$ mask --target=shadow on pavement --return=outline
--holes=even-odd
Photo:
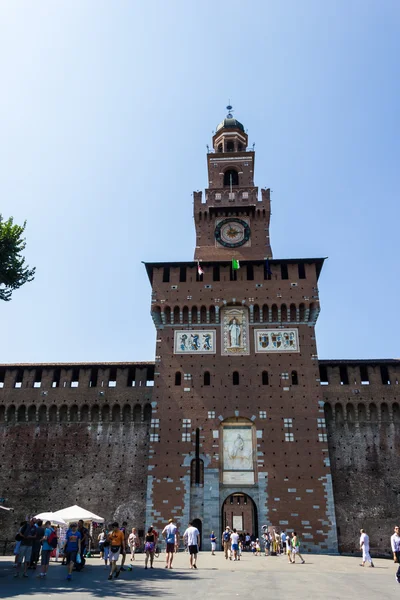
[[[22,570],[19,578],[14,578],[15,571],[12,560],[0,562],[0,598],[10,598],[24,595],[29,596],[48,596],[52,594],[80,594],[95,598],[111,597],[116,598],[125,598],[137,596],[155,596],[168,595],[168,583],[174,581],[181,581],[193,579],[195,572],[188,569],[188,573],[165,569],[164,566],[145,570],[142,565],[134,567],[132,571],[124,571],[117,580],[108,581],[108,570],[102,565],[87,565],[83,571],[78,573],[74,572],[71,581],[66,580],[67,569],[59,564],[51,564],[47,577],[43,580],[36,576],[41,570],[29,571],[29,578],[21,578]]]

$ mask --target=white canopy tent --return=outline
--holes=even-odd
[[[65,520],[58,515],[52,512],[44,512],[35,516],[35,518],[40,519],[44,522],[49,521],[53,524],[58,525],[65,525],[67,524]]]
[[[67,523],[76,522],[81,519],[85,521],[100,523],[104,523],[104,518],[101,517],[77,505],[74,505],[55,512],[53,514],[56,518],[58,517],[62,519]]]

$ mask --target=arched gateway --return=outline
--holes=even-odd
[[[221,532],[228,526],[236,529],[238,533],[246,533],[258,535],[258,519],[257,506],[250,496],[241,492],[236,492],[229,495],[222,504],[221,515]]]

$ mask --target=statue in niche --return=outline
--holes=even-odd
[[[228,327],[230,343],[229,347],[232,348],[239,348],[242,346],[240,345],[241,339],[241,326],[238,322],[236,318],[234,317],[230,322]]]

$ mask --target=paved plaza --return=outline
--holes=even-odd
[[[173,570],[165,570],[164,565],[164,554],[154,561],[154,569],[144,570],[144,555],[137,555],[132,572],[121,573],[119,580],[107,581],[108,572],[99,559],[89,559],[83,573],[74,573],[72,582],[65,581],[66,568],[54,563],[50,565],[48,578],[44,581],[36,579],[36,572],[29,571],[29,579],[14,579],[11,558],[0,558],[0,598],[16,598],[20,600],[52,598],[59,596],[66,600],[76,600],[101,598],[106,600],[135,598],[162,597],[192,600],[205,599],[259,598],[291,598],[302,600],[388,599],[400,597],[400,585],[395,582],[395,567],[392,560],[375,559],[375,568],[360,568],[360,558],[332,556],[306,555],[306,564],[288,564],[286,557],[254,557],[246,552],[240,562],[226,561],[220,551],[215,557],[206,552],[199,555],[197,572],[189,569],[188,555],[182,552],[175,556]]]

